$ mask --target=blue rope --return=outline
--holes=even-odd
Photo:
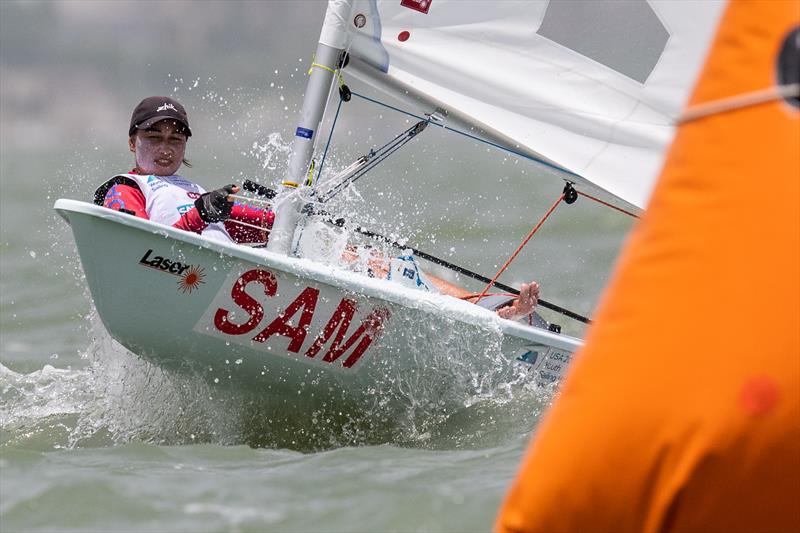
[[[517,156],[537,163],[564,174],[574,177],[581,177],[581,176],[559,166],[530,155],[513,150],[509,148],[468,133],[450,127],[430,120],[430,117],[422,117],[407,111],[355,92],[351,91],[353,95],[382,106],[420,120],[426,120],[431,124],[474,140],[489,145]]]
[[[326,146],[325,147],[322,159],[317,176],[318,180],[322,175],[322,171],[324,167],[325,160],[329,149],[336,124],[341,108],[343,100],[340,95],[339,102],[335,116],[330,131]]]

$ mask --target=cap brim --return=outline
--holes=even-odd
[[[174,116],[168,115],[165,116],[159,116],[153,117],[147,120],[140,124],[136,125],[136,129],[140,129],[144,130],[149,128],[155,124],[163,120],[172,120],[180,124],[186,129],[187,137],[192,135],[191,131],[188,125],[182,120]]]

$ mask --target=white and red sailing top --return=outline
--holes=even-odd
[[[142,175],[132,172],[124,174],[119,174],[106,181],[95,193],[95,203],[116,210],[121,210],[139,217],[187,231],[191,231],[216,240],[242,242],[265,242],[267,231],[272,225],[275,214],[270,210],[260,209],[238,203],[234,204],[230,219],[244,222],[252,226],[262,227],[265,231],[239,225],[229,220],[224,223],[207,223],[201,219],[194,203],[205,191],[201,186],[177,175],[168,176]]]

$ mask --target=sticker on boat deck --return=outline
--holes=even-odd
[[[313,130],[305,128],[299,127],[296,130],[296,136],[302,137],[307,139],[311,139],[313,136]]]
[[[179,290],[184,293],[191,293],[205,283],[205,273],[202,267],[181,262],[171,258],[154,254],[154,249],[148,249],[139,261],[140,265],[179,277],[177,285]]]
[[[406,7],[427,15],[433,0],[401,0],[401,6]]]
[[[293,276],[260,268],[234,268],[229,274],[211,303],[195,326],[193,331],[241,345],[256,351],[279,355],[314,365],[339,370],[355,370],[371,346],[383,333],[391,312],[386,308],[373,306],[346,296],[339,290],[326,286],[306,286]]]
[[[561,378],[572,357],[570,352],[552,347],[537,344],[526,346],[518,350],[515,355],[515,359],[529,366],[529,370],[536,373],[536,381],[539,386],[546,386],[558,382]]]

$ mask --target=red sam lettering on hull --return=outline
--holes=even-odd
[[[369,314],[350,338],[342,342],[351,322],[357,306],[355,300],[343,299],[322,332],[316,339],[305,355],[313,358],[330,338],[334,331],[338,329],[336,336],[327,353],[322,360],[326,362],[334,362],[344,353],[363,335],[363,337],[353,352],[343,363],[344,368],[350,368],[358,361],[374,339],[382,333],[385,320],[389,318],[389,311],[384,308],[376,308]]]
[[[287,351],[298,353],[306,337],[307,331],[312,321],[319,293],[318,289],[307,287],[291,304],[260,333],[252,339],[258,342],[264,342],[271,336],[275,334],[288,337],[292,339]],[[303,311],[297,326],[291,326],[289,322],[301,307]]]
[[[263,285],[265,295],[269,297],[274,296],[277,290],[277,280],[270,272],[263,270],[250,270],[241,275],[234,284],[231,290],[231,297],[236,304],[249,314],[250,318],[243,324],[239,325],[229,321],[230,311],[220,308],[216,312],[214,318],[214,325],[221,332],[232,335],[240,335],[252,331],[260,322],[264,315],[263,307],[245,291],[247,285],[256,281]]]
[[[353,333],[346,337],[357,310],[358,302],[344,297],[305,353],[306,357],[313,358],[333,339],[327,351],[321,360],[327,363],[333,363],[349,352],[342,362],[343,368],[351,368],[358,362],[374,340],[380,336],[390,313],[386,308],[375,308],[367,314]],[[238,336],[252,332],[264,321],[265,313],[264,306],[245,291],[250,284],[260,284],[266,297],[271,298],[277,294],[278,284],[276,277],[266,270],[257,269],[244,272],[231,286],[230,297],[249,317],[244,323],[234,322],[236,313],[220,307],[216,311],[213,319],[215,328],[224,334]],[[308,332],[314,330],[312,324],[321,290],[307,286],[279,315],[269,321],[266,327],[252,338],[253,342],[264,343],[274,335],[290,338],[287,352],[299,353],[305,343]],[[299,312],[299,318],[295,323],[294,318]]]

